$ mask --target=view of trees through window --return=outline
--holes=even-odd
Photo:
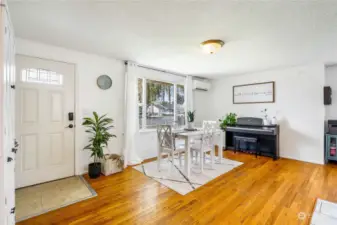
[[[185,125],[184,92],[184,85],[176,85],[176,104],[174,101],[174,84],[158,81],[150,80],[146,80],[146,85],[145,89],[146,95],[145,105],[143,102],[143,80],[138,78],[138,89],[139,111],[139,122],[140,128],[155,128],[159,124]],[[143,107],[146,107],[146,122],[143,127]],[[176,105],[176,120],[174,116],[175,103]]]
[[[174,88],[173,84],[149,80],[147,80],[146,85],[146,128],[154,128],[158,124],[173,124],[174,120],[174,102],[173,104],[174,96]]]
[[[184,86],[182,85],[177,85],[177,95],[176,112],[176,121],[179,126],[185,124],[185,105],[184,107],[185,99]]]

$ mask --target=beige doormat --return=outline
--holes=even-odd
[[[96,193],[81,175],[67,178],[45,183],[28,187],[17,189],[15,193],[16,195],[16,222],[18,222],[50,211],[93,197],[98,195]]]

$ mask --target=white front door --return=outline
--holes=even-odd
[[[74,113],[75,105],[74,86],[75,66],[71,64],[19,55],[16,57],[17,75],[16,112],[16,133],[20,146],[17,157],[16,180],[16,188],[22,187],[62,178],[74,175],[75,168],[74,157],[74,125],[75,118],[71,119],[68,113]]]

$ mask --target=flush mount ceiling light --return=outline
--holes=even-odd
[[[201,48],[207,53],[211,54],[215,53],[223,47],[224,43],[224,41],[215,39],[213,39],[205,41],[200,44]]]

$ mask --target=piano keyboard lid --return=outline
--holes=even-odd
[[[237,124],[234,126],[227,126],[230,127],[234,127],[245,128],[243,127],[260,129],[267,128],[274,128],[278,126],[276,125],[264,125],[263,123],[263,119],[255,117],[239,117],[237,120]]]

